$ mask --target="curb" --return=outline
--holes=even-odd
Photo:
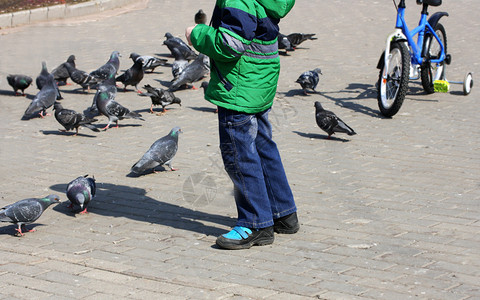
[[[135,2],[135,0],[93,0],[86,2],[72,5],[64,4],[16,12],[12,13],[0,14],[0,29],[35,23],[37,22],[46,21],[76,17],[102,12],[106,10],[118,8]]]

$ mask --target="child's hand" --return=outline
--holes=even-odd
[[[189,45],[191,46],[192,45],[190,37],[191,35],[192,30],[194,29],[196,25],[192,26],[191,26],[187,28],[186,28],[185,32],[185,36]]]

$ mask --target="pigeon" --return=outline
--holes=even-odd
[[[184,85],[200,80],[210,72],[209,60],[208,56],[204,55],[205,54],[200,53],[198,57],[184,69],[184,71],[174,80],[169,88],[170,91],[174,91]],[[195,87],[192,88],[195,89]]]
[[[289,51],[293,51],[295,50],[288,39],[288,37],[280,33],[279,34],[277,38],[278,40],[278,48],[280,49],[284,49],[288,52]]]
[[[205,96],[209,83],[210,82],[204,81],[202,82],[200,87],[203,88],[203,92],[204,96]]]
[[[204,81],[202,82],[200,87],[203,88],[203,92],[204,96],[205,97],[209,83],[210,82]],[[214,112],[217,113],[218,113],[218,108],[216,108]]]
[[[115,79],[114,74],[109,75],[111,78],[104,81],[97,86],[97,90],[92,102],[92,104],[85,112],[92,116],[96,116],[100,114],[97,107],[97,102],[100,95],[104,98],[111,99],[115,99],[117,92],[117,88],[115,84]]]
[[[173,79],[172,81],[176,80],[178,77],[188,65],[188,60],[186,60],[182,53],[179,49],[175,48],[171,51],[175,59],[173,63],[172,64],[172,71]]]
[[[24,90],[29,87],[32,82],[32,78],[28,76],[19,74],[15,74],[13,75],[8,75],[7,77],[7,81],[9,85],[13,88],[15,95],[20,95],[25,96]],[[18,93],[18,89],[22,91],[22,94]]]
[[[116,122],[116,128],[118,128],[118,120],[121,120],[125,118],[131,118],[138,119],[144,121],[140,114],[132,111],[115,101],[116,90],[115,83],[115,78],[111,77],[105,81],[106,85],[100,85],[95,96],[94,100],[96,104],[98,111],[109,119],[108,124],[101,130],[106,130],[110,127],[111,123]],[[113,86],[115,90],[111,87]]]
[[[42,63],[42,68],[40,73],[36,78],[36,83],[38,90],[41,90],[47,79],[49,73],[46,66],[46,62],[44,60]]]
[[[133,62],[134,62],[139,59],[142,61],[142,65],[143,71],[151,70],[150,73],[153,73],[156,67],[160,66],[164,66],[167,62],[167,60],[166,59],[162,59],[151,56],[145,55],[140,55],[136,53],[133,52],[129,55]]]
[[[136,60],[132,66],[122,74],[116,78],[116,81],[121,81],[124,85],[124,91],[126,91],[126,89],[127,85],[131,85],[135,87],[136,91],[140,93],[137,86],[138,84],[143,78],[144,77],[143,64],[142,60]]]
[[[59,65],[57,68],[53,69],[51,73],[54,77],[57,83],[57,85],[66,85],[67,81],[70,76],[66,66],[68,64],[72,65],[74,68],[76,67],[75,62],[75,57],[74,55],[70,55],[67,60],[67,61]]]
[[[120,54],[118,51],[113,51],[108,61],[103,65],[96,70],[93,71],[89,74],[92,76],[99,82],[101,82],[111,77],[109,76],[111,75],[116,75],[118,71],[120,62],[119,60]]]
[[[47,67],[46,68],[46,63],[44,60],[42,63],[42,68],[40,73],[37,77],[36,80],[36,84],[38,89],[41,90],[46,83],[48,79],[50,72],[49,74]],[[60,100],[64,98],[61,95],[57,85],[55,83],[55,88],[57,92],[56,100]]]
[[[170,91],[166,91],[160,88],[156,88],[151,86],[148,84],[143,87],[148,91],[145,93],[138,94],[141,96],[149,96],[151,99],[152,104],[150,108],[150,112],[153,113],[153,106],[156,105],[161,105],[162,107],[163,112],[160,114],[164,114],[167,111],[165,107],[172,104],[179,104],[181,107],[181,99],[177,98],[174,94],[174,93]]]
[[[162,43],[167,46],[173,56],[173,49],[176,48],[180,51],[185,59],[189,60],[189,61],[194,59],[198,56],[197,55],[183,40],[177,37],[175,37],[170,33],[168,32],[165,34],[166,40]]]
[[[307,89],[311,89],[312,90],[316,93],[315,89],[319,81],[319,74],[322,75],[321,69],[320,68],[316,68],[316,69],[302,73],[296,81],[297,84],[298,82],[301,86],[305,95],[307,95]]]
[[[207,16],[201,8],[195,15],[194,18],[195,23],[198,24],[206,24],[207,20]]]
[[[25,224],[30,224],[37,220],[48,207],[52,204],[60,202],[59,200],[59,196],[53,194],[47,196],[43,198],[30,198],[21,200],[12,204],[6,206],[0,209],[0,221],[13,223],[18,225],[16,236],[23,236],[26,231],[30,232],[35,231],[35,229],[27,230]]]
[[[97,119],[92,119],[87,117],[81,113],[77,113],[76,111],[68,109],[64,109],[59,102],[55,102],[54,105],[55,117],[58,122],[65,128],[65,132],[70,130],[75,129],[76,131],[74,135],[76,136],[78,134],[78,130],[79,126],[83,126],[88,128],[95,132],[99,132],[99,129],[92,125],[93,122],[97,121]]]
[[[317,38],[313,36],[316,34],[310,34],[296,33],[292,33],[286,36],[292,47],[295,48],[302,43],[307,40],[316,40]]]
[[[54,80],[53,75],[48,74],[47,80],[45,84],[32,101],[26,110],[22,118],[24,120],[31,118],[34,114],[39,113],[40,117],[44,118],[46,110],[54,104],[58,96],[58,90],[56,84]]]
[[[331,135],[337,132],[344,133],[350,135],[354,135],[357,133],[351,128],[332,112],[327,110],[324,110],[320,102],[316,101],[314,105],[315,107],[315,116],[317,125],[328,134],[328,140]]]
[[[97,84],[97,82],[95,78],[87,72],[77,69],[74,65],[70,64],[65,64],[65,66],[67,70],[72,81],[80,85],[81,85],[83,90],[87,89],[90,90],[90,86],[91,87]]]
[[[147,170],[151,169],[155,174],[156,172],[154,168],[161,165],[165,164],[169,167],[171,171],[177,170],[172,167],[171,163],[177,151],[178,147],[178,134],[183,131],[178,127],[174,127],[169,134],[159,139],[153,143],[147,152],[143,155],[141,159],[132,166],[131,172],[137,174],[141,174]]]
[[[89,204],[95,195],[96,193],[96,186],[95,179],[84,175],[86,176],[81,176],[73,180],[67,185],[66,192],[67,197],[71,203],[68,208],[72,208],[75,206],[80,206],[80,214],[84,214],[88,213],[87,210]]]

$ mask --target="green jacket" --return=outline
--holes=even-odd
[[[191,34],[191,41],[195,49],[211,58],[211,78],[206,93],[205,98],[214,104],[232,110],[248,113],[258,113],[271,107],[276,91],[280,68],[277,40],[279,29],[278,25],[280,18],[284,17],[293,7],[295,0],[217,0],[213,14],[211,26],[200,24],[195,27]]]

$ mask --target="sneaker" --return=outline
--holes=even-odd
[[[216,244],[222,248],[232,250],[247,249],[255,245],[261,246],[271,244],[274,242],[274,233],[273,226],[267,227],[268,228],[255,229],[245,228],[247,227],[235,226],[229,233],[219,236],[216,241]]]
[[[293,234],[299,231],[300,226],[298,221],[297,214],[296,212],[293,213],[274,220],[274,225],[273,227],[275,232],[282,234]]]

